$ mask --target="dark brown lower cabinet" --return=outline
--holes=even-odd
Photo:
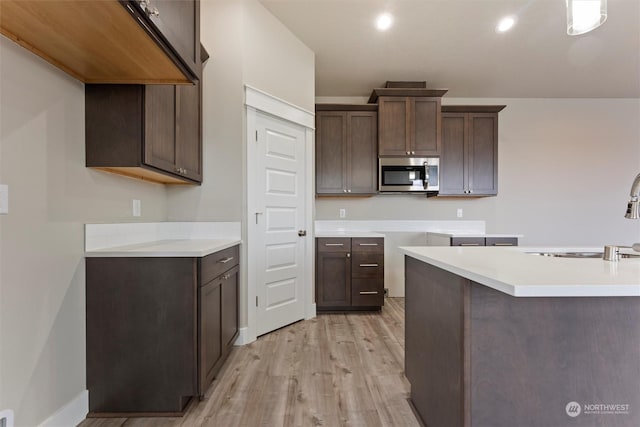
[[[384,238],[317,238],[316,243],[316,306],[318,311],[378,310],[384,305]]]
[[[192,397],[203,395],[228,356],[238,335],[238,295],[239,247],[235,246],[201,258],[131,258],[86,258],[87,388],[89,392],[89,416],[118,415],[122,416],[181,415]]]

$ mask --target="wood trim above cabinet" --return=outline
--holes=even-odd
[[[441,108],[442,113],[497,113],[503,110],[507,105],[442,105]]]
[[[199,76],[182,62],[165,39],[134,2],[121,0],[81,1],[55,0],[44,1],[2,0],[0,4],[0,33],[74,77],[85,83],[188,84],[198,80]]]
[[[377,111],[378,109],[377,104],[315,104],[315,108],[316,112],[321,111]]]
[[[412,88],[374,88],[368,102],[369,103],[377,103],[379,96],[408,97],[443,97],[448,91],[448,89],[434,89]]]

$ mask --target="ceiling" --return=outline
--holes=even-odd
[[[380,87],[388,80],[426,80],[428,88],[449,88],[448,97],[584,98],[640,98],[640,0],[608,0],[608,20],[598,29],[580,36],[567,36],[565,0],[259,0],[304,43],[315,52],[316,96],[369,96],[373,87]],[[394,25],[386,32],[377,31],[373,24],[376,14],[389,10],[394,16]],[[517,15],[518,22],[512,30],[503,34],[496,33],[495,28],[500,18],[511,14]]]

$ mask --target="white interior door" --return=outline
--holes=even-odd
[[[255,263],[257,317],[256,334],[261,335],[304,318],[305,314],[305,294],[304,289],[305,267],[305,244],[308,237],[299,235],[300,229],[305,231],[305,127],[258,112],[256,118],[256,145],[255,149],[256,171],[252,175],[258,181],[253,184],[256,190],[255,211],[249,221],[254,222],[255,229],[256,259],[248,261]]]

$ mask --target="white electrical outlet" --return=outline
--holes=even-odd
[[[141,215],[141,201],[136,199],[133,199],[133,216],[136,217],[140,217]]]
[[[463,210],[462,208],[458,208],[457,211],[457,218],[462,218],[463,216]]]
[[[340,208],[339,211],[339,217],[341,218],[345,218],[346,216],[346,209],[342,208]]]
[[[8,214],[9,212],[9,208],[8,191],[9,193],[8,185],[4,185],[0,184],[0,214]]]

